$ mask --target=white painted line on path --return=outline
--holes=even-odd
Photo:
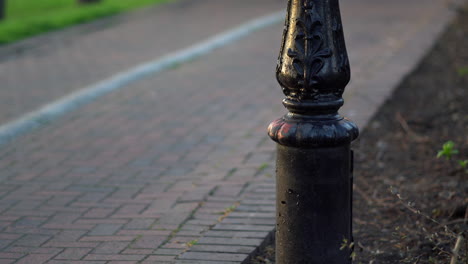
[[[182,50],[177,51],[149,62],[139,65],[126,71],[115,74],[109,78],[89,86],[83,88],[64,97],[26,114],[14,120],[0,126],[0,145],[7,143],[15,138],[32,130],[82,106],[112,91],[120,89],[131,83],[151,74],[159,73],[181,63],[187,62],[209,53],[216,49],[227,45],[235,41],[247,36],[255,31],[259,30],[283,21],[285,15],[285,11],[281,11],[252,20],[238,27],[219,34],[199,43]]]

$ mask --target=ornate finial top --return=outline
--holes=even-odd
[[[338,115],[338,110],[343,104],[342,94],[350,79],[350,70],[343,33],[338,0],[288,0],[288,11],[282,45],[277,68],[277,78],[286,96],[283,102],[290,112],[283,117],[271,123],[268,130],[271,138],[282,145],[301,148],[328,147],[346,144],[357,138],[359,132],[356,126],[351,122]]]
[[[335,113],[342,104],[342,94],[350,78],[350,69],[344,39],[338,4],[338,0],[321,1],[315,0],[289,0],[288,7],[288,17],[286,21],[284,36],[277,69],[277,78],[287,98],[284,103],[290,111],[300,113]]]

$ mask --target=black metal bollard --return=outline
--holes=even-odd
[[[338,114],[338,110],[343,104],[342,94],[350,79],[350,70],[343,33],[338,0],[289,0],[287,17],[277,69],[277,78],[286,96],[282,103],[290,111],[285,116],[271,123],[268,130],[271,138],[278,143],[277,172],[277,216],[276,239],[276,264],[340,264],[351,263],[352,246],[341,248],[343,243],[352,243],[352,153],[349,145],[358,135],[358,128],[352,123]]]

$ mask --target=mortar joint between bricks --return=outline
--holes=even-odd
[[[177,229],[173,230],[166,240],[162,242],[158,249],[161,248],[167,244],[170,240],[176,236],[176,235],[187,222],[188,221],[194,218],[193,217],[193,216],[196,212],[202,205],[203,202],[199,202],[197,207],[191,211],[191,212],[185,221],[184,221],[179,225]],[[187,250],[186,248],[181,254]],[[154,223],[157,224],[157,223],[158,222]]]

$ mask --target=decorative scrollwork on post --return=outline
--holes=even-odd
[[[292,112],[336,113],[343,103],[341,98],[345,87],[350,79],[349,63],[344,40],[342,27],[337,0],[324,1],[316,0],[288,0],[288,15],[286,20],[282,46],[277,67],[277,78],[286,96],[285,106]]]
[[[320,83],[320,78],[318,74],[324,65],[324,59],[330,57],[332,53],[330,49],[324,46],[323,35],[322,30],[323,22],[316,10],[314,4],[306,1],[304,4],[304,13],[303,17],[297,19],[296,24],[297,31],[296,32],[294,49],[290,47],[287,52],[287,55],[293,59],[292,63],[300,78],[299,85],[303,87],[299,89],[299,94],[289,95],[297,97],[300,100],[315,99],[319,92],[316,86]]]

